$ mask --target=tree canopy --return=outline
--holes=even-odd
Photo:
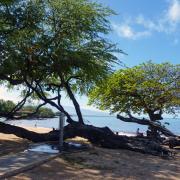
[[[103,110],[111,110],[111,112],[126,113],[136,113],[141,114],[141,113],[149,115],[150,120],[154,121],[162,119],[162,113],[176,113],[180,105],[180,65],[173,65],[169,63],[155,64],[151,62],[148,62],[131,68],[121,69],[117,71],[111,75],[95,88],[92,90],[89,96],[90,100],[89,101],[90,104],[95,104],[99,108]]]
[[[97,81],[102,79],[111,73],[113,63],[117,63],[117,58],[111,53],[116,52],[123,52],[116,48],[116,46],[107,40],[104,35],[108,34],[111,30],[108,17],[114,13],[112,10],[92,1],[84,0],[44,0],[46,1],[34,0],[27,1],[19,0],[15,1],[4,1],[0,3],[0,19],[1,23],[0,30],[0,80],[6,81],[12,85],[17,85],[23,87],[25,92],[25,98],[30,97],[34,94],[44,102],[44,104],[48,103],[54,106],[59,110],[65,113],[69,119],[71,118],[60,104],[61,96],[61,91],[65,90],[75,106],[76,111],[79,118],[79,122],[83,123],[83,121],[79,105],[73,93],[78,93],[82,94],[87,92]],[[51,97],[53,93],[54,95],[51,99],[46,96],[50,92]]]

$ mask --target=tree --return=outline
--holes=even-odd
[[[141,144],[134,141],[130,142],[129,138],[122,137],[114,135],[108,128],[100,128],[84,125],[83,119],[79,105],[75,97],[75,93],[83,94],[88,92],[94,85],[100,83],[107,75],[112,73],[113,65],[118,62],[117,58],[112,54],[115,52],[123,52],[116,48],[116,46],[107,40],[105,36],[110,32],[110,24],[107,17],[115,13],[108,8],[104,8],[101,4],[86,0],[31,0],[27,1],[19,0],[5,0],[0,2],[0,81],[5,85],[22,89],[23,98],[11,112],[14,113],[23,107],[28,98],[37,97],[43,102],[37,108],[50,104],[66,115],[69,124],[65,129],[65,138],[72,137],[78,135],[87,138],[95,144],[105,147],[120,148],[124,148],[142,152],[147,152],[145,143],[143,147],[137,148],[136,144]],[[23,138],[36,142],[55,140],[58,138],[58,132],[51,132],[47,134],[41,134],[33,133],[27,130],[0,122],[0,132],[7,133],[11,133]],[[65,110],[61,104],[61,91],[65,91],[74,104],[78,118],[78,123],[73,120],[69,114]]]
[[[90,100],[90,104],[94,104],[98,107],[103,110],[109,110],[113,113],[118,112],[118,118],[124,121],[131,122],[135,122],[140,124],[149,125],[151,131],[151,135],[156,135],[158,129],[163,133],[167,135],[171,135],[173,134],[161,126],[158,122],[163,119],[162,115],[163,113],[174,114],[176,113],[179,107],[180,103],[180,65],[173,65],[169,63],[155,64],[150,61],[131,68],[121,69],[111,75],[100,84],[92,90],[89,96]],[[150,121],[145,119],[141,120],[133,117],[131,113],[142,114],[148,114]],[[122,113],[126,113],[130,118],[125,118],[119,114]]]
[[[43,118],[51,118],[55,117],[55,113],[49,108],[44,107],[40,108],[40,109],[38,113],[38,117]]]
[[[15,104],[11,101],[7,100],[9,101],[6,101],[2,99],[0,99],[0,116],[7,116],[10,111],[15,107]]]
[[[14,114],[19,116],[15,117],[13,118],[15,119],[30,118],[53,118],[55,117],[55,113],[52,110],[52,109],[46,107],[42,107],[38,108],[35,106],[27,105],[29,106],[25,106],[19,111],[15,113],[17,114]]]
[[[116,48],[116,46],[103,37],[110,32],[110,26],[107,17],[114,13],[111,9],[103,7],[99,4],[86,0],[44,0],[46,1],[34,0],[27,1],[19,0],[16,1],[3,1],[0,5],[0,19],[1,23],[0,30],[0,78],[3,82],[7,82],[14,86],[19,86],[24,87],[24,98],[17,109],[21,108],[26,100],[35,94],[43,101],[44,105],[48,103],[55,107],[66,115],[69,122],[73,122],[69,114],[65,111],[60,102],[61,98],[61,91],[64,90],[72,101],[79,119],[79,123],[84,124],[79,105],[74,94],[77,93],[81,94],[85,93],[96,83],[105,77],[112,71],[112,64],[117,62],[117,58],[111,53],[116,52],[123,52]],[[51,95],[48,98],[47,94]]]

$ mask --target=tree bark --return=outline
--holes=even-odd
[[[78,118],[80,124],[84,124],[83,118],[82,115],[79,104],[76,99],[68,83],[66,83],[64,84],[66,89],[69,96],[72,101],[76,111]]]
[[[157,121],[158,120],[162,120],[163,119],[162,116],[162,112],[160,109],[159,113],[155,113],[155,111],[149,110],[148,113],[150,119],[150,123],[151,121],[152,123]],[[149,129],[147,135],[150,134],[148,135],[152,138],[159,138],[160,136],[157,128],[152,125],[149,125],[148,128]]]
[[[78,123],[74,123],[73,125],[68,124],[70,125],[65,126],[64,131],[64,139],[71,138],[78,136],[88,139],[91,143],[101,147],[115,149],[127,149],[132,151],[150,154],[154,155],[169,154],[169,150],[163,147],[158,143],[145,138],[132,137],[122,136],[115,135],[108,127],[100,128],[88,125],[83,125]],[[13,134],[19,137],[27,139],[34,142],[56,141],[58,141],[59,137],[59,131],[55,130],[56,131],[51,131],[48,133],[40,134],[35,132],[29,131],[23,128],[7,124],[0,122],[0,132],[3,133],[9,134]]]
[[[163,142],[164,145],[168,145],[170,149],[171,148],[172,149],[177,146],[180,146],[180,137],[171,137],[167,139]]]
[[[176,137],[176,135],[169,130],[164,127],[163,127],[160,125],[152,121],[145,119],[146,118],[140,119],[130,116],[132,117],[128,118],[124,117],[119,114],[118,113],[117,118],[125,122],[130,122],[139,124],[143,125],[147,125],[152,127],[161,132],[166,136],[171,136]]]
[[[6,134],[13,134],[21,138],[24,138],[29,140],[33,142],[39,142],[48,141],[52,141],[57,140],[57,135],[54,134],[53,131],[52,131],[48,133],[44,133],[42,134],[31,131],[28,130],[21,127],[15,126],[1,122],[0,123],[0,132]]]

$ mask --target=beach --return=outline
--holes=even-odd
[[[89,150],[81,152],[62,155],[40,166],[28,171],[22,173],[8,179],[16,180],[23,179],[21,180],[38,179],[91,179],[105,179],[109,180],[112,179],[116,180],[121,179],[149,179],[147,180],[161,179],[176,180],[180,179],[180,155],[179,150],[176,150],[176,156],[168,159],[150,155],[138,153],[126,150],[115,150],[100,148],[92,146]],[[0,133],[0,146],[1,144],[0,154],[1,156],[9,153],[13,153],[27,149],[31,142],[17,137],[13,135],[4,134]],[[24,127],[26,129],[40,133],[44,133],[50,131],[50,128],[32,127]],[[75,141],[79,141],[76,137]],[[82,141],[81,137],[80,141]]]
[[[31,142],[25,139],[20,138],[12,134],[6,134],[0,133],[0,155],[6,155],[6,154],[18,152],[27,148],[28,148],[29,144],[33,142]],[[40,128],[42,127],[37,128],[33,127],[21,126],[22,127],[35,132],[41,133],[45,133],[50,131],[50,129],[48,128]]]

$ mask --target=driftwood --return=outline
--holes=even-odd
[[[77,136],[83,137],[88,139],[94,145],[106,148],[117,149],[127,149],[132,151],[150,154],[155,155],[169,154],[169,150],[163,147],[158,143],[149,139],[145,138],[135,137],[131,137],[115,135],[108,127],[102,128],[95,127],[90,125],[81,125],[74,123],[75,124],[65,126],[64,131],[64,139],[71,138]],[[59,136],[59,131],[57,130],[51,131],[48,133],[44,133],[42,134],[34,132],[24,129],[24,128],[11,125],[0,122],[0,132],[2,133],[9,134],[13,134],[19,137],[27,139],[34,142],[56,141],[58,140]]]

